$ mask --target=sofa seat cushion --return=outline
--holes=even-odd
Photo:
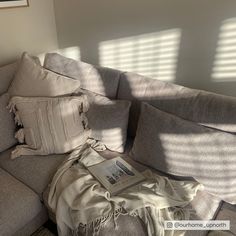
[[[0,153],[0,166],[16,178],[28,186],[37,193],[41,196],[43,191],[51,180],[58,167],[61,163],[66,157],[66,154],[60,155],[36,156],[38,155],[28,156],[23,156],[20,158],[14,160],[10,159],[11,153],[14,148],[12,148],[4,152]]]
[[[8,173],[0,168],[0,184],[1,188],[0,201],[0,234],[7,236],[13,235],[26,224],[42,211],[43,207],[40,201],[39,196],[26,186]]]

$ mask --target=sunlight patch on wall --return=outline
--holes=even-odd
[[[160,32],[146,34],[130,37],[124,38],[101,42],[99,45],[99,55],[100,65],[126,71],[138,73],[147,76],[157,79],[168,81],[175,81],[177,63],[179,47],[181,35],[181,29],[173,29]]]
[[[66,57],[77,60],[80,60],[81,57],[80,52],[80,48],[77,46],[73,47],[69,47],[61,49],[56,50],[55,52],[56,52]]]
[[[40,57],[39,58],[42,65],[43,65],[45,56],[46,53],[58,53],[64,56],[72,59],[79,60],[81,59],[80,48],[77,46],[73,46],[75,47],[69,47],[61,49],[58,49],[44,53],[42,53],[36,56]]]
[[[216,55],[212,73],[212,77],[214,81],[235,81],[236,79],[236,18],[232,18],[224,21],[221,27],[220,32]]]

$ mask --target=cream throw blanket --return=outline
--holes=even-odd
[[[189,219],[191,210],[181,208],[189,203],[194,197],[198,189],[203,187],[196,182],[184,181],[174,181],[164,177],[155,174],[148,170],[142,173],[146,176],[146,180],[137,185],[127,189],[115,196],[111,196],[89,172],[85,167],[101,162],[105,159],[87,145],[74,151],[59,169],[55,175],[51,185],[48,202],[55,214],[58,226],[59,236],[73,235],[77,235],[79,228],[86,235],[87,230],[92,228],[93,235],[98,235],[100,228],[105,226],[106,222],[110,220],[114,221],[114,226],[118,216],[127,214],[141,219],[147,227],[147,232],[149,236],[176,235],[180,235],[184,233],[180,231],[173,232],[171,231],[164,231],[164,220],[168,220]]]

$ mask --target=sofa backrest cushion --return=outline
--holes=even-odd
[[[0,95],[6,92],[8,89],[14,77],[14,75],[16,71],[18,64],[16,61],[15,63],[9,64],[5,66],[1,67],[0,68]]]
[[[179,176],[193,177],[205,186],[205,190],[213,194],[230,203],[236,204],[236,180],[235,176],[236,170],[236,135],[212,129],[178,117],[160,110],[146,103],[143,103],[134,144],[130,154],[132,158],[137,161],[166,173]]]
[[[121,75],[118,92],[118,99],[132,100],[132,104],[130,112],[129,131],[129,135],[134,137],[140,112],[141,101],[147,102],[153,106],[162,110],[176,115],[184,119],[196,122],[204,125],[210,127],[229,132],[236,133],[236,98],[212,93],[199,90],[196,90],[170,83],[152,79],[139,75],[131,73],[124,73]]]
[[[63,95],[69,95],[78,92],[80,87],[80,82],[57,74],[51,71],[45,69],[35,61],[35,59],[30,56],[25,52],[22,56],[19,66],[16,72],[13,80],[9,88],[8,92],[11,97],[16,96],[23,96],[25,97],[29,96],[36,97],[36,96],[41,97],[51,97]]]
[[[77,61],[73,59],[68,58],[56,53],[49,53],[45,55],[44,67],[47,69],[55,72],[59,74],[64,75],[77,80],[81,81],[81,88],[92,91],[92,92],[111,98],[116,98],[118,86],[119,81],[120,71],[108,68],[95,66],[81,61]]]
[[[12,146],[17,143],[17,141],[14,136],[15,134],[15,124],[13,114],[11,114],[7,108],[7,106],[9,99],[9,95],[6,93],[0,96],[0,152],[4,151]]]
[[[93,139],[102,143],[110,150],[122,153],[125,151],[125,148],[127,136],[127,131],[129,116],[129,112],[131,103],[130,101],[116,100],[112,100],[106,97],[105,97],[86,90],[81,91],[88,96],[90,106],[88,111],[86,115],[88,119],[89,128],[91,129],[91,133],[90,137]]]

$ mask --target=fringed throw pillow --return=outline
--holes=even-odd
[[[13,97],[10,101],[9,108],[15,115],[15,122],[23,127],[16,132],[16,137],[22,145],[18,145],[12,153],[12,159],[16,158],[22,155],[42,155],[66,153],[85,143],[90,133],[87,120],[85,114],[88,110],[89,106],[86,95],[75,97],[59,97],[55,98],[35,97]]]

